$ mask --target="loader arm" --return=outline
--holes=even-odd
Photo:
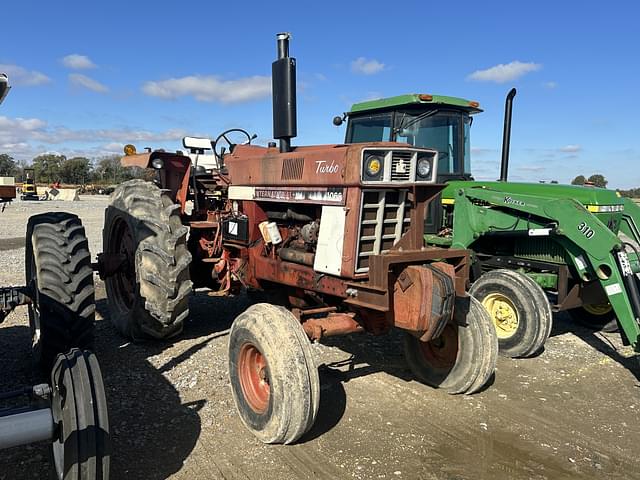
[[[573,265],[583,281],[599,281],[603,288],[615,312],[627,339],[636,351],[640,351],[640,296],[634,274],[638,272],[638,260],[635,254],[629,256],[624,250],[622,241],[604,224],[578,202],[572,199],[544,199],[534,196],[519,194],[507,194],[484,188],[461,188],[455,194],[454,233],[452,248],[468,248],[480,236],[503,235],[530,237],[549,236],[553,237],[564,246]],[[635,225],[632,211],[628,225]]]

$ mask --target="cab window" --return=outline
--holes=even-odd
[[[390,141],[391,137],[392,114],[383,114],[381,115],[375,115],[359,117],[350,119],[350,129],[348,134],[347,143],[361,143],[385,141]]]

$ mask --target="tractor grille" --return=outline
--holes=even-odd
[[[551,239],[545,238],[538,238],[534,239],[520,239],[514,243],[514,256],[531,260],[545,262],[560,264],[565,263],[564,250],[560,245]]]
[[[413,152],[409,151],[392,151],[391,181],[408,182],[411,178]]]
[[[408,229],[410,225],[410,216],[413,205],[408,196],[408,190],[364,190],[362,195],[361,218],[357,248],[356,273],[365,273],[369,269],[369,256],[385,253],[391,249]]]
[[[304,158],[286,158],[283,162],[282,172],[281,177],[282,180],[291,180],[302,179],[304,166]]]

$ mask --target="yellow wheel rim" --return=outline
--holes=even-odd
[[[519,323],[518,313],[516,308],[509,298],[504,295],[497,293],[491,293],[481,301],[483,305],[489,313],[496,329],[497,335],[499,339],[506,339],[512,337],[517,331]]]
[[[606,303],[599,304],[583,305],[583,309],[588,313],[593,315],[600,316],[608,314],[612,309],[612,305],[608,302],[604,302]]]

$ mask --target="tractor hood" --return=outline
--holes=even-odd
[[[484,187],[493,190],[506,193],[528,195],[546,198],[571,198],[586,206],[613,205],[623,205],[623,200],[615,191],[602,188],[553,184],[527,183],[502,182],[492,181],[486,182],[482,181],[450,181],[442,194],[443,199],[453,199],[455,191],[460,188]]]

